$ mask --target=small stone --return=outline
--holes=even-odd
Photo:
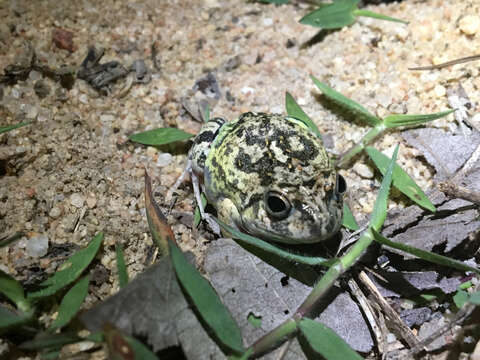
[[[371,179],[374,175],[373,171],[367,166],[364,164],[360,163],[356,163],[353,167],[353,171],[363,178]]]
[[[79,101],[84,104],[88,104],[88,96],[85,94],[81,94],[79,97]]]
[[[37,118],[38,121],[41,122],[46,122],[52,119],[52,113],[50,109],[42,108],[40,108]]]
[[[434,92],[438,99],[439,98],[444,97],[446,93],[446,90],[444,86],[440,85],[436,85],[434,88]]]
[[[32,105],[28,104],[26,104],[24,108],[26,118],[29,119],[35,119],[38,113],[38,108]]]
[[[87,206],[91,209],[95,207],[97,202],[97,200],[94,194],[92,194],[88,196],[86,200]]]
[[[470,121],[475,128],[479,131],[480,131],[480,113],[476,113],[472,118],[471,121]]]
[[[115,116],[110,114],[102,114],[100,117],[100,121],[103,123],[111,123],[115,120]]]
[[[35,82],[34,86],[34,90],[37,96],[42,99],[46,97],[50,92],[50,88],[46,82],[42,80],[39,80]]]
[[[272,25],[273,23],[273,19],[271,18],[265,18],[263,21],[263,25],[267,27]]]
[[[70,203],[75,207],[79,208],[83,207],[85,200],[85,198],[79,193],[75,193],[70,196]]]
[[[462,32],[467,35],[473,35],[477,33],[480,29],[480,17],[476,15],[467,15],[462,18],[459,22],[459,27]]]
[[[50,217],[54,218],[54,219],[59,217],[61,214],[61,209],[58,207],[54,207],[50,210],[49,215]]]
[[[158,155],[158,159],[157,160],[156,165],[160,167],[164,167],[168,165],[172,162],[173,158],[173,156],[169,153],[162,153]]]
[[[148,148],[147,146],[146,152],[148,156],[152,157],[156,155],[158,151],[155,147],[149,146]]]
[[[48,236],[44,235],[39,235],[31,238],[27,241],[26,246],[26,251],[29,256],[34,257],[41,257],[47,254],[48,250],[48,243],[49,241]]]

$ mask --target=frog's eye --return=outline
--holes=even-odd
[[[288,199],[282,194],[278,192],[274,191],[266,191],[264,198],[265,207],[268,214],[272,217],[278,220],[285,219],[290,214],[291,205]]]
[[[347,187],[345,179],[341,175],[337,174],[335,189],[335,193],[338,194],[343,195],[346,191]]]

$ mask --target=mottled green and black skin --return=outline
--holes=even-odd
[[[244,232],[268,240],[292,244],[314,243],[325,240],[337,232],[341,226],[344,184],[343,179],[339,180],[331,162],[319,138],[300,120],[278,114],[250,113],[242,114],[236,121],[226,123],[221,119],[211,119],[197,136],[189,155],[192,162],[193,171],[203,179],[203,187],[209,202],[216,208],[220,219]]]

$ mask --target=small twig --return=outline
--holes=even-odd
[[[370,292],[377,302],[380,307],[387,317],[391,320],[391,324],[399,334],[407,343],[411,348],[416,347],[420,342],[412,331],[403,321],[398,314],[388,303],[385,299],[380,293],[378,289],[375,285],[363,270],[359,275],[359,279],[365,286]]]
[[[428,70],[441,69],[450,66],[454,65],[468,62],[478,60],[480,60],[480,53],[479,55],[475,55],[462,58],[456,59],[443,63],[435,65],[409,68],[407,69],[411,70]]]
[[[348,284],[353,294],[358,301],[375,335],[377,345],[379,353],[382,354],[385,352],[385,337],[383,336],[381,328],[379,324],[380,323],[374,311],[367,298],[363,293],[354,279],[349,279]]]
[[[451,198],[458,198],[466,200],[476,204],[480,205],[480,192],[476,191],[463,187],[457,185],[450,181],[447,181],[437,184],[438,189],[446,195]]]

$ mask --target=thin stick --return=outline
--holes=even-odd
[[[480,60],[480,54],[476,55],[475,55],[457,59],[453,60],[443,63],[435,65],[409,68],[407,69],[416,71],[419,70],[429,70],[440,69],[457,64],[459,64],[477,60]]]

